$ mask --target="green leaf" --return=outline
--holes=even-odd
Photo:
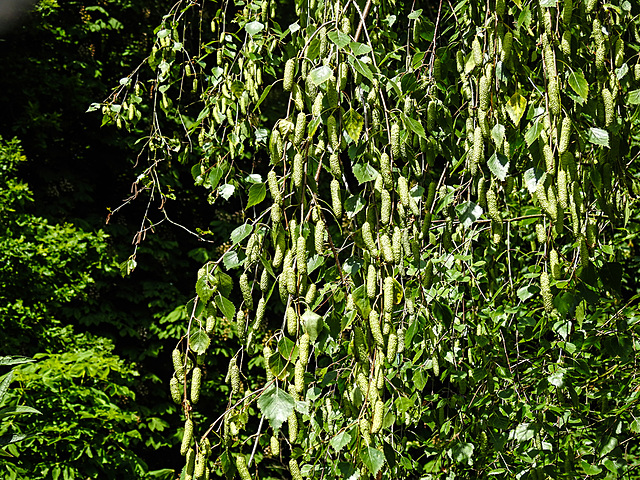
[[[273,85],[274,84],[269,84],[271,85],[266,86],[261,95],[253,110],[255,112],[263,102],[268,95]]]
[[[222,313],[229,321],[233,321],[236,311],[234,304],[229,300],[221,295],[216,295],[215,300],[216,305]]]
[[[215,189],[217,187],[220,180],[224,174],[224,170],[222,168],[218,167],[214,167],[211,171],[208,177],[208,181],[211,189]]]
[[[252,185],[249,191],[248,201],[247,205],[245,209],[247,209],[262,202],[266,196],[266,185],[263,183],[257,184]]]
[[[460,204],[456,207],[457,214],[460,221],[465,228],[469,228],[474,222],[480,218],[483,213],[482,207],[473,202],[470,201]]]
[[[253,230],[253,226],[249,224],[243,224],[232,231],[230,238],[234,245],[240,242],[248,236],[250,235]]]
[[[208,334],[202,329],[199,329],[192,333],[189,339],[189,345],[191,350],[195,353],[199,355],[204,354],[208,348],[210,344],[210,339]]]
[[[13,434],[9,432],[1,436],[0,437],[0,446],[8,445],[19,442],[27,438],[29,436],[25,434]]]
[[[295,401],[293,397],[284,391],[280,389],[275,385],[271,385],[260,397],[257,402],[258,407],[262,413],[267,419],[274,430],[278,432],[282,424],[294,411]]]
[[[489,168],[493,175],[501,181],[505,181],[507,177],[508,172],[510,165],[510,161],[505,155],[495,152],[490,158],[487,163]]]
[[[343,116],[343,124],[346,131],[350,138],[356,141],[359,139],[362,129],[364,125],[364,118],[357,112],[352,108]]]
[[[416,120],[406,116],[403,113],[402,117],[405,125],[417,135],[422,138],[426,138],[426,134],[424,128],[418,119]]]
[[[382,467],[385,461],[384,454],[380,451],[372,447],[368,447],[360,451],[360,457],[364,464],[374,477],[375,477]]]
[[[332,448],[337,452],[338,452],[351,441],[351,435],[346,431],[342,431],[332,438],[329,443]]]
[[[600,450],[599,455],[601,458],[607,455],[615,449],[618,445],[618,439],[614,437],[608,437]]]
[[[356,71],[371,81],[373,81],[373,74],[367,64],[361,60],[355,57],[349,57],[349,63],[353,66]]]
[[[351,40],[350,36],[338,30],[334,30],[327,33],[327,38],[332,42],[340,49],[344,49],[349,44]]]
[[[598,466],[589,464],[589,463],[582,459],[580,464],[585,474],[589,476],[596,475],[600,474],[602,472],[602,468]]]
[[[277,346],[279,354],[286,360],[290,362],[295,362],[298,355],[296,349],[296,344],[290,339],[285,336],[283,336],[278,342]]]
[[[559,370],[549,376],[547,379],[548,382],[555,387],[560,388],[564,387],[564,381],[565,369],[559,369]]]
[[[264,29],[264,24],[258,21],[253,21],[246,24],[245,27],[246,32],[252,37]]]
[[[417,9],[419,10],[412,11],[408,16],[409,19],[413,20],[417,20],[421,15],[423,10],[421,9]]]
[[[525,134],[525,140],[529,148],[537,139],[540,135],[544,128],[541,122],[535,121]]]
[[[363,260],[359,258],[351,256],[342,264],[342,268],[344,272],[350,275],[354,275],[361,268],[363,264]]]
[[[350,42],[350,47],[354,55],[358,57],[362,56],[367,54],[372,50],[370,46],[368,45],[357,42]]]
[[[582,104],[587,100],[589,91],[589,86],[581,70],[577,70],[569,74],[568,78],[568,82],[570,86],[574,91],[583,100]]]
[[[526,110],[527,102],[526,98],[522,96],[519,92],[516,92],[508,101],[505,108],[507,112],[513,123],[517,126]]]
[[[363,209],[366,204],[366,202],[363,198],[359,196],[352,195],[345,200],[344,205],[346,214],[348,218],[353,218],[359,212]]]
[[[640,104],[640,89],[635,89],[637,90],[630,91],[627,96],[627,103],[633,105],[635,105]]]
[[[379,174],[377,170],[368,163],[365,164],[361,163],[353,165],[352,169],[354,175],[358,181],[360,185],[367,182],[375,180]]]
[[[593,144],[609,147],[609,135],[607,131],[596,127],[591,127],[588,132],[588,141]]]
[[[369,299],[366,290],[365,285],[361,285],[355,289],[352,294],[353,296],[354,302],[362,317],[367,319],[371,310]]]
[[[310,310],[307,310],[301,317],[302,325],[305,332],[309,334],[311,342],[314,342],[317,338],[320,332],[324,326],[324,322],[321,316]]]
[[[327,81],[333,74],[332,69],[326,66],[321,66],[312,70],[308,75],[309,79],[317,86],[318,86]]]
[[[219,194],[226,200],[228,200],[233,194],[235,190],[234,186],[230,184],[225,184],[219,187]]]
[[[461,443],[455,445],[451,450],[451,456],[453,460],[457,463],[464,464],[470,466],[473,464],[473,459],[474,445],[470,443]]]
[[[546,177],[546,173],[540,170],[533,168],[531,168],[525,171],[524,178],[525,184],[531,194],[534,194],[536,190],[539,183],[544,182]]]
[[[543,7],[556,7],[557,5],[557,0],[540,0],[540,6]]]
[[[14,415],[26,414],[30,413],[39,414],[43,414],[39,410],[25,405],[20,405],[16,406],[8,406],[0,409],[0,420],[9,416]]]
[[[497,146],[501,146],[504,142],[506,130],[504,126],[500,124],[496,124],[491,131],[491,135],[494,141]]]
[[[309,257],[307,263],[307,270],[308,274],[310,274],[322,265],[323,265],[325,261],[325,257],[321,255],[317,254],[314,255]]]
[[[13,377],[13,370],[8,373],[1,378],[0,383],[0,403],[2,403],[6,394],[8,390],[9,385]],[[2,357],[5,358],[7,357]]]

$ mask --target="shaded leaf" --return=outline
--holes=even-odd
[[[506,180],[510,165],[510,161],[505,155],[495,152],[490,158],[487,163],[490,170],[493,174],[497,178],[501,181],[505,181]]]
[[[457,210],[459,220],[465,228],[469,228],[474,222],[480,218],[483,213],[482,207],[473,202],[469,201],[461,204],[456,207],[456,212]]]
[[[525,183],[530,193],[534,194],[536,190],[539,183],[544,182],[546,177],[546,173],[540,170],[533,168],[531,168],[525,171],[524,178]]]
[[[312,70],[308,75],[309,79],[316,85],[320,85],[328,80],[332,75],[332,69],[326,66],[321,66]]]
[[[210,344],[210,339],[208,334],[202,329],[199,329],[191,334],[189,341],[190,349],[195,353],[200,355],[205,353],[208,348]]]
[[[216,295],[215,300],[216,306],[220,309],[221,313],[230,321],[234,319],[236,311],[234,304],[229,300],[221,295]]]
[[[271,385],[260,397],[257,402],[258,407],[262,413],[267,419],[274,430],[278,431],[285,420],[287,420],[294,410],[295,402],[292,396],[274,385]]]
[[[324,322],[321,316],[310,310],[308,310],[301,316],[302,324],[303,328],[305,332],[309,334],[311,342],[314,342],[323,328],[324,326]]]
[[[262,202],[266,196],[266,185],[263,183],[259,184],[255,184],[250,187],[248,198],[248,202],[246,208],[247,209]]]
[[[253,226],[249,224],[243,224],[232,231],[230,238],[234,245],[240,242],[245,238],[250,235],[253,229]]]
[[[355,141],[359,139],[362,129],[364,125],[364,118],[357,112],[352,108],[343,116],[343,124],[346,131],[349,136]]]
[[[374,180],[379,174],[376,169],[367,163],[365,164],[360,163],[353,165],[352,169],[354,175],[360,184]]]
[[[364,464],[374,477],[375,477],[382,467],[385,461],[384,454],[380,451],[376,449],[371,447],[367,447],[366,449],[362,449],[360,453],[360,457]]]
[[[351,41],[350,36],[338,30],[334,30],[327,33],[327,38],[335,44],[340,49],[344,49]]]
[[[351,441],[351,435],[346,431],[342,431],[339,433],[330,440],[330,445],[336,452],[338,452]]]
[[[250,22],[245,25],[245,29],[249,35],[250,36],[252,37],[264,29],[264,25],[261,22],[257,21],[253,21],[251,22]]]
[[[609,147],[609,133],[605,130],[595,127],[590,127],[588,134],[588,141],[593,144]]]
[[[568,78],[568,82],[570,86],[578,96],[582,98],[583,102],[588,98],[589,86],[581,70],[577,70],[569,74]]]

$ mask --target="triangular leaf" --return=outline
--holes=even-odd
[[[245,29],[249,35],[250,36],[252,37],[264,29],[264,24],[258,21],[254,21],[250,22],[245,25]]]
[[[517,126],[526,110],[527,102],[526,98],[522,96],[519,92],[516,92],[508,101],[505,107],[513,123]]]
[[[538,183],[544,182],[546,177],[546,173],[542,171],[532,168],[525,171],[524,178],[525,183],[530,193],[533,194],[535,193],[537,189]]]
[[[307,310],[301,317],[303,324],[303,328],[305,332],[309,334],[311,342],[314,342],[317,338],[324,325],[324,322],[321,316],[310,310]]]
[[[343,116],[343,124],[346,131],[349,136],[355,141],[359,139],[362,129],[364,125],[364,118],[357,112],[352,108]]]
[[[195,353],[199,355],[204,354],[208,348],[210,344],[210,339],[208,334],[203,330],[199,329],[191,334],[189,341],[190,349]]]
[[[609,147],[609,133],[605,130],[595,127],[590,127],[588,134],[588,139],[590,143],[607,147]]]
[[[582,98],[583,102],[588,98],[589,86],[581,70],[577,70],[569,74],[568,78],[568,82],[570,86],[575,92],[578,96]]]
[[[249,191],[248,202],[246,208],[247,209],[262,202],[266,196],[266,187],[264,183],[256,184],[252,185]]]
[[[403,118],[405,125],[417,135],[422,138],[426,138],[426,134],[424,128],[420,122],[420,121],[403,115]]]
[[[236,311],[234,304],[229,300],[221,295],[217,295],[215,299],[216,306],[217,306],[225,317],[230,321],[234,319]]]
[[[338,452],[351,441],[351,435],[346,431],[342,431],[339,433],[330,440],[330,445],[336,452]]]
[[[362,184],[376,179],[379,174],[376,169],[367,163],[365,164],[359,163],[352,166],[353,173],[360,185]]]
[[[258,407],[262,413],[267,419],[274,430],[278,431],[285,420],[287,420],[294,411],[295,401],[293,397],[286,392],[280,389],[276,385],[271,385],[260,397],[257,402]]]
[[[457,213],[460,221],[465,228],[469,228],[474,222],[480,218],[483,213],[483,210],[480,206],[473,202],[469,201],[459,205],[456,208]]]
[[[336,45],[340,49],[344,49],[351,41],[350,36],[338,30],[334,30],[327,33],[327,38]]]
[[[525,141],[529,147],[535,142],[540,135],[544,128],[541,122],[535,121],[531,127],[527,131],[525,134]]]
[[[496,124],[491,131],[491,135],[496,145],[502,145],[504,141],[505,137],[505,128],[504,126],[500,124]]]
[[[253,226],[249,224],[243,224],[232,231],[230,238],[234,245],[240,242],[249,235],[250,235],[253,229]]]
[[[366,448],[361,450],[360,455],[361,459],[370,472],[375,477],[382,467],[385,461],[384,454],[380,451],[376,449],[371,447]]]
[[[633,105],[635,105],[640,104],[640,89],[635,89],[637,90],[630,91],[627,96],[627,103]]]
[[[495,152],[490,158],[487,163],[490,170],[493,174],[497,178],[501,181],[505,181],[507,176],[510,164],[509,159],[505,155]]]

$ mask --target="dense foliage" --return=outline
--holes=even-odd
[[[163,20],[148,62],[156,73],[150,86],[142,69],[134,73],[109,103],[100,105],[106,121],[130,128],[141,116],[142,92],[153,92],[153,122],[143,148],[149,161],[136,183],[164,200],[172,196],[156,172],[173,168],[174,159],[191,166],[195,183],[209,190],[208,203],[242,207],[247,219],[231,233],[225,253],[201,267],[183,336],[174,354],[173,397],[183,408],[185,423],[181,453],[186,456],[184,478],[218,475],[265,478],[298,477],[465,478],[505,475],[521,478],[633,477],[639,462],[634,435],[639,431],[636,371],[638,328],[635,238],[637,234],[637,106],[640,102],[637,6],[627,1],[461,2],[414,10],[410,2],[270,2],[257,0],[220,5],[179,2]],[[213,330],[229,321],[238,347],[228,366],[226,405],[212,416],[199,400],[200,381],[215,360],[206,354]]]

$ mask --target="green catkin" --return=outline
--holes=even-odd
[[[303,367],[307,366],[309,360],[310,348],[310,337],[308,333],[304,333],[300,338],[299,347],[299,358],[301,363]]]
[[[337,152],[333,152],[330,156],[330,172],[334,177],[338,179],[342,178],[341,166],[340,163],[339,156]]]
[[[402,233],[399,227],[395,225],[392,240],[392,247],[395,265],[400,265],[402,258]]]
[[[340,193],[340,184],[337,179],[334,178],[331,182],[330,186],[332,202],[332,208],[335,216],[338,220],[342,215],[342,203]]]
[[[246,340],[247,327],[245,319],[245,314],[244,310],[239,309],[236,316],[236,326],[238,337],[243,344]]]
[[[608,127],[613,123],[614,115],[614,102],[613,97],[610,91],[606,87],[603,88],[601,93],[604,106],[605,120],[605,126]]]
[[[558,151],[560,155],[564,154],[567,150],[569,146],[571,133],[572,133],[572,121],[570,117],[566,116],[562,121],[560,133],[560,138],[558,146]]]
[[[294,411],[288,418],[288,435],[290,444],[295,444],[297,440],[298,436],[298,421],[297,416]]]
[[[363,241],[373,257],[378,257],[378,252],[372,234],[371,226],[369,222],[365,221],[362,226],[362,230],[361,230]]]
[[[563,168],[559,168],[557,175],[557,182],[558,198],[557,196],[558,203],[563,209],[567,209],[569,205],[568,199],[567,182],[567,171]]]
[[[284,254],[286,249],[286,240],[285,235],[283,230],[280,230],[277,235],[275,248],[273,260],[273,267],[277,269],[281,266],[284,258]]]
[[[192,371],[191,388],[190,395],[191,399],[191,403],[194,404],[198,403],[200,395],[202,375],[202,371],[200,367],[196,365]]]
[[[315,225],[314,236],[314,244],[317,255],[324,255],[324,241],[326,230],[324,222],[321,218]]]
[[[296,118],[296,122],[294,134],[294,139],[293,143],[297,146],[301,144],[305,136],[306,124],[306,115],[304,112],[300,112]]]
[[[286,310],[286,314],[287,332],[292,337],[296,336],[298,327],[298,318],[296,313],[293,307],[289,306]]]
[[[543,155],[545,159],[546,171],[548,175],[555,175],[555,159],[552,148],[548,143],[544,143],[543,148]]]
[[[296,64],[296,57],[288,59],[285,65],[283,84],[283,89],[286,91],[292,91],[295,70]]]
[[[380,167],[382,179],[384,183],[385,188],[389,189],[392,188],[393,182],[392,172],[391,167],[391,161],[389,155],[385,153],[382,153],[380,159]]]
[[[393,308],[394,302],[394,282],[393,277],[389,276],[384,278],[383,289],[383,300],[384,308],[385,312],[391,312]]]
[[[272,170],[268,174],[268,184],[271,196],[274,202],[279,204],[282,203],[282,198],[277,179],[276,171]]]
[[[387,343],[387,347],[386,358],[389,363],[393,363],[395,359],[397,351],[398,341],[398,336],[394,333],[390,333],[388,337]]]
[[[172,351],[172,360],[176,377],[177,377],[178,381],[182,381],[184,378],[184,360],[180,350],[177,348]]]
[[[481,66],[483,62],[483,57],[482,48],[479,41],[478,37],[475,37],[472,43],[472,49],[474,61],[477,66]]]
[[[302,184],[303,175],[304,171],[304,158],[302,154],[298,152],[294,158],[292,174],[293,178],[293,182],[296,188],[300,188]]]
[[[191,419],[186,419],[184,427],[184,431],[181,446],[180,452],[182,456],[185,456],[188,452],[190,444],[192,439],[193,433],[193,423]]]
[[[206,457],[203,451],[199,449],[199,451],[195,458],[194,479],[198,480],[205,478],[206,461]]]
[[[437,82],[440,81],[441,77],[441,61],[439,57],[435,57],[434,59],[433,66],[433,72],[432,70],[434,80]]]
[[[475,176],[478,170],[479,166],[482,162],[484,157],[484,145],[483,141],[482,130],[480,126],[476,126],[474,131],[473,140],[473,144],[470,158],[469,163],[469,169],[472,176]]]
[[[435,377],[439,377],[440,372],[439,361],[437,353],[437,351],[434,351],[432,357],[432,369]]]
[[[272,349],[266,344],[263,348],[263,354],[265,371],[266,383],[269,384],[273,380],[274,376],[272,372],[270,366],[270,359],[273,354]]]
[[[390,128],[390,135],[389,137],[390,141],[391,153],[393,158],[396,159],[400,157],[400,128],[399,124],[394,122]]]
[[[241,454],[236,457],[236,467],[240,476],[241,480],[251,480],[251,476],[248,469],[245,457]]]
[[[261,273],[261,275],[259,285],[260,290],[264,293],[268,290],[269,282],[269,275],[267,270],[263,269]]]
[[[294,268],[292,264],[291,266],[283,268],[283,274],[285,275],[285,279],[287,287],[287,291],[289,295],[295,295],[297,292],[297,280]]]
[[[501,60],[506,63],[510,60],[512,48],[513,40],[513,35],[511,32],[507,32],[504,36],[502,44],[501,56]]]
[[[384,234],[380,235],[380,243],[381,249],[383,256],[385,262],[392,264],[394,261],[393,251],[390,238],[385,232]]]
[[[404,326],[401,326],[397,331],[398,340],[397,353],[400,354],[404,351],[405,347],[405,340],[406,330]]]
[[[381,329],[379,313],[375,310],[371,310],[368,318],[371,334],[376,344],[380,348],[384,348],[384,340],[383,335]]]
[[[373,418],[371,425],[371,433],[374,434],[379,432],[382,426],[383,421],[384,407],[384,403],[382,400],[378,399],[375,403],[374,407]]]
[[[321,116],[322,112],[322,106],[324,97],[324,93],[320,90],[315,97],[314,104],[313,102],[312,109],[312,114],[315,118],[319,118]]]
[[[294,375],[294,383],[297,394],[301,394],[304,390],[305,385],[304,382],[304,376],[305,368],[299,357],[295,364]]]
[[[569,30],[565,30],[562,35],[561,44],[560,43],[560,48],[565,57],[570,57],[571,55],[571,33]]]
[[[596,233],[597,235],[597,227],[593,222],[589,221],[586,226],[586,238],[587,246],[591,248],[595,247],[597,240]]]
[[[433,132],[435,128],[436,120],[437,106],[435,101],[431,100],[428,104],[427,109],[427,132]]]
[[[306,240],[304,236],[300,235],[297,240],[296,253],[296,257],[297,267],[299,274],[303,277],[307,275],[307,259],[308,253],[306,247]]]
[[[291,474],[292,480],[302,480],[303,478],[301,473],[297,462],[295,459],[291,458],[289,461],[289,469]]]
[[[345,62],[341,62],[338,67],[338,71],[339,87],[341,91],[344,91],[346,88],[348,80],[349,68],[347,63]]]
[[[195,460],[196,454],[194,448],[189,448],[186,455],[185,476],[185,480],[192,480],[195,466]]]
[[[428,188],[428,192],[427,199],[425,205],[425,207],[426,211],[430,212],[433,206],[435,199],[436,189],[437,185],[435,181],[431,181]]]
[[[391,198],[390,193],[385,189],[381,189],[381,209],[380,220],[383,225],[387,225],[390,221],[391,211]]]
[[[338,150],[340,143],[337,128],[336,118],[332,115],[327,118],[327,133],[330,145],[334,151]]]
[[[371,445],[370,428],[370,421],[364,416],[359,419],[359,433],[363,440],[366,445]]]
[[[312,306],[314,303],[317,296],[317,288],[315,283],[310,283],[307,289],[307,291],[305,295],[305,301],[308,306]]]
[[[256,310],[256,316],[254,325],[253,330],[257,330],[261,328],[263,324],[266,305],[266,303],[264,297],[261,297],[258,303]]]
[[[409,193],[408,180],[403,176],[398,177],[398,194],[401,202],[404,207],[409,207]]]
[[[500,17],[504,14],[505,8],[505,0],[496,0],[495,7],[495,13]]]
[[[276,435],[272,435],[270,438],[270,445],[271,451],[273,456],[278,457],[280,454],[280,443]]]
[[[332,109],[338,107],[338,93],[335,78],[332,76],[327,80],[326,85],[326,92],[327,102]]]
[[[550,286],[550,281],[548,273],[546,271],[542,271],[540,277],[540,284],[541,292],[543,299],[543,303],[545,310],[549,313],[553,312],[553,297],[551,293]]]
[[[614,62],[616,68],[620,68],[624,62],[624,41],[620,36],[616,41],[614,51]]]
[[[556,250],[552,249],[550,253],[549,260],[550,269],[553,277],[556,280],[561,280],[562,276],[561,266],[559,260],[558,254]]]
[[[303,112],[305,106],[304,102],[304,98],[302,89],[296,84],[294,84],[292,94],[293,92],[293,101],[295,106],[298,111]],[[306,118],[305,116],[305,120],[306,122]]]
[[[253,309],[253,301],[251,293],[251,288],[249,284],[247,273],[243,273],[240,278],[239,283],[244,302],[247,309]]]
[[[548,84],[548,88],[549,108],[550,112],[555,115],[559,115],[561,111],[561,105],[559,85],[557,75],[549,78]]]
[[[489,106],[489,101],[490,79],[486,77],[488,76],[482,75],[479,82],[479,102],[478,107],[480,110],[487,111]]]
[[[170,391],[172,399],[176,404],[182,404],[182,396],[181,385],[178,379],[174,375],[170,381]]]
[[[567,26],[570,25],[573,9],[573,0],[564,0],[563,6],[562,17],[563,24]]]
[[[377,270],[373,264],[369,264],[367,274],[366,286],[367,290],[367,294],[370,299],[374,299],[378,293],[377,276]]]
[[[354,328],[354,352],[358,361],[364,365],[367,369],[369,366],[369,359],[368,354],[367,347],[364,340],[364,334],[362,329],[359,325]]]
[[[486,195],[487,207],[490,218],[496,221],[501,221],[500,213],[498,209],[497,202],[497,195],[495,189],[492,184],[491,187],[487,190]]]

